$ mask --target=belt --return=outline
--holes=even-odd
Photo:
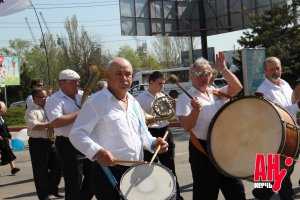
[[[69,140],[69,138],[64,136],[56,136],[56,138],[67,140]]]
[[[189,132],[191,137],[190,138],[192,145],[199,151],[203,154],[207,156],[207,153],[203,146],[196,137],[194,131],[192,130],[187,131]]]

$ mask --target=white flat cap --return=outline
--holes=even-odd
[[[61,71],[59,74],[59,80],[79,80],[80,78],[79,74],[76,72],[70,69],[68,69]]]

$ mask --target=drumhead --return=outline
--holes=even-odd
[[[127,170],[124,174],[121,179],[120,185],[120,189],[125,198],[129,200],[164,200],[171,199],[175,194],[176,189],[175,178],[171,171],[165,167],[158,164],[155,163],[151,164],[142,164],[134,166]]]
[[[271,102],[257,97],[244,97],[228,103],[216,114],[211,124],[210,125],[208,137],[208,147],[209,155],[214,164],[223,174],[230,176],[241,178],[248,178],[252,176],[254,170],[256,154],[259,153],[277,153],[281,147],[284,135],[280,116]]]

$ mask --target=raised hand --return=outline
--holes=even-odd
[[[215,66],[216,70],[220,71],[218,72],[222,72],[227,68],[226,65],[225,56],[223,52],[219,52],[216,56],[216,64]]]

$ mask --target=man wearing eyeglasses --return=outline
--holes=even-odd
[[[37,79],[39,80],[32,80],[31,85],[32,90],[36,89],[37,88],[43,88],[44,86],[43,80]],[[32,95],[30,94],[26,99],[26,108],[29,108],[34,105]]]
[[[175,170],[175,163],[174,159],[175,153],[175,145],[172,133],[168,130],[169,121],[165,120],[157,121],[153,123],[148,124],[148,129],[152,136],[157,137],[163,137],[166,131],[169,131],[169,133],[166,139],[169,145],[168,151],[157,156],[159,162],[163,165],[167,167],[172,171],[176,178],[176,184],[177,188],[176,189],[177,193],[176,198],[178,200],[182,200],[183,198],[180,194],[180,190]],[[165,95],[162,91],[163,87],[165,83],[165,80],[162,73],[158,71],[154,71],[154,72],[150,74],[148,82],[149,82],[149,88],[138,96],[137,99],[145,113],[145,115],[153,117],[154,113],[152,107],[154,100]],[[150,162],[153,154],[148,151],[144,151],[144,160]]]
[[[61,172],[60,163],[57,157],[55,149],[53,142],[50,137],[49,133],[52,133],[52,128],[45,114],[44,107],[46,102],[47,94],[45,90],[40,88],[35,88],[32,92],[33,104],[27,108],[25,115],[25,119],[27,124],[28,129],[29,141],[29,150],[31,158],[34,180],[35,185],[37,194],[39,200],[48,200],[50,194],[51,194],[57,197],[62,197],[58,191],[58,187],[60,180],[61,176]]]

